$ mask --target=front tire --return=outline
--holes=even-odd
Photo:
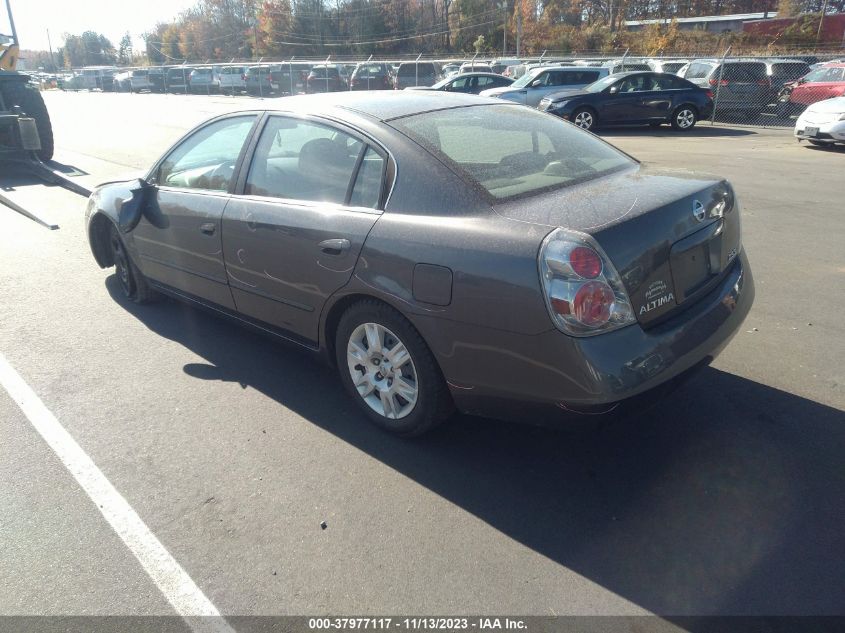
[[[343,315],[337,328],[335,345],[336,359],[342,382],[359,407],[376,425],[394,434],[406,437],[419,436],[446,420],[453,413],[453,403],[447,387],[434,358],[423,339],[409,321],[389,306],[374,300],[364,300],[352,305]]]
[[[591,108],[579,108],[572,114],[572,122],[574,124],[582,129],[590,131],[594,129],[597,123],[597,115]]]
[[[695,125],[698,119],[698,113],[696,109],[691,106],[685,105],[681,105],[672,114],[670,122],[674,130],[684,131],[691,130]]]
[[[111,224],[109,234],[109,244],[115,267],[115,273],[124,296],[128,299],[139,304],[154,302],[160,297],[159,293],[150,287],[146,279],[133,263],[117,228]]]

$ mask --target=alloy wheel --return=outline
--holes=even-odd
[[[676,121],[679,128],[683,129],[687,129],[691,127],[695,122],[695,114],[691,109],[685,108],[676,113]]]
[[[589,130],[593,127],[594,121],[593,115],[588,111],[581,111],[576,114],[573,122],[580,128]]]
[[[353,384],[359,395],[372,410],[388,419],[399,420],[410,414],[417,402],[419,391],[417,372],[410,354],[406,346],[392,331],[377,323],[363,323],[352,332],[347,345],[347,364]]]

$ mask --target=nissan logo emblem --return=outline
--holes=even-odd
[[[696,219],[700,222],[704,220],[706,212],[703,204],[698,200],[693,200],[693,214]]]

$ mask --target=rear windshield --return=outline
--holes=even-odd
[[[665,62],[661,64],[663,72],[670,73],[675,73],[682,68],[685,64],[685,62]]]
[[[421,63],[417,64],[401,64],[398,70],[398,75],[404,77],[412,77],[417,75],[422,76],[432,76],[436,74],[434,67],[431,63]]]
[[[725,64],[722,73],[721,78],[726,81],[749,82],[755,82],[768,79],[766,65],[762,63],[731,63]]]
[[[391,124],[450,165],[456,172],[479,185],[495,198],[500,199],[529,195],[590,180],[633,166],[634,161],[603,141],[561,120],[522,106],[510,105],[491,105],[448,109],[420,114],[396,120]]]
[[[208,68],[200,68],[194,70],[193,73],[199,75],[208,75],[212,73],[212,70]]]
[[[311,72],[312,77],[317,78],[335,78],[339,77],[339,73],[337,68],[314,67]]]
[[[382,65],[368,65],[366,66],[359,66],[355,72],[358,77],[377,77],[387,75],[387,69]]]

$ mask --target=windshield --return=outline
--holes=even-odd
[[[508,105],[490,105],[448,109],[414,115],[394,121],[394,126],[453,167],[455,171],[484,188],[493,198],[502,199],[533,194],[594,179],[634,165],[634,161],[608,144],[559,119],[522,106]]]
[[[619,78],[619,77],[611,75],[597,81],[585,87],[584,86],[584,90],[591,93],[595,93],[600,92],[611,85],[615,83]]]
[[[514,82],[512,83],[510,87],[515,88],[521,88],[526,86],[544,69],[540,68],[532,69]]]

